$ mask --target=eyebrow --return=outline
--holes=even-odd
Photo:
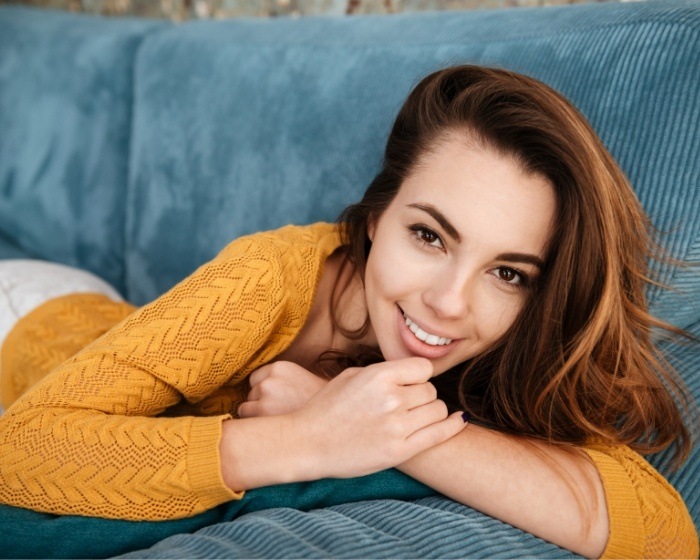
[[[436,220],[445,231],[449,235],[457,242],[461,242],[461,237],[456,229],[442,213],[435,206],[428,204],[414,203],[407,206],[418,209],[427,213]]]
[[[497,256],[496,259],[497,260],[516,263],[524,263],[531,264],[537,267],[541,270],[544,269],[544,262],[538,257],[534,255],[523,253],[504,253]]]
[[[444,215],[443,213],[434,206],[430,204],[413,203],[406,206],[418,209],[427,213],[436,220],[449,236],[459,243],[462,239],[459,233],[456,229]],[[524,253],[511,252],[499,254],[495,259],[498,260],[515,263],[524,263],[533,265],[542,270],[544,269],[544,263],[542,259],[535,255]]]

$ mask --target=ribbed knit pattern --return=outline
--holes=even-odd
[[[337,230],[329,224],[320,224],[304,228],[292,227],[240,239],[227,247],[219,256],[155,302],[130,314],[125,320],[62,365],[16,403],[0,421],[0,502],[41,511],[116,518],[157,520],[190,516],[243,494],[231,492],[221,481],[218,451],[221,423],[246,396],[246,375],[287,348],[301,328],[309,312],[325,258],[340,244]],[[624,447],[591,446],[585,449],[596,464],[606,489],[611,531],[605,556],[696,557],[698,552],[697,532],[680,496],[642,457]],[[39,370],[89,339],[85,324],[106,326],[106,310],[90,316],[89,307],[115,306],[114,319],[133,310],[94,295],[76,295],[49,302],[19,322],[7,339],[3,354],[12,358],[6,363]],[[73,344],[59,344],[60,352],[53,354],[46,347],[65,339]],[[14,377],[12,370],[3,368],[3,376]],[[56,333],[42,339],[40,332]],[[188,412],[199,416],[178,416]]]
[[[0,502],[46,512],[115,518],[160,520],[190,516],[242,495],[228,490],[221,478],[218,452],[222,420],[236,409],[221,410],[224,403],[234,404],[245,397],[234,389],[249,373],[287,348],[301,328],[310,308],[324,261],[340,242],[335,226],[321,224],[306,228],[287,227],[275,232],[242,238],[229,245],[214,259],[156,301],[134,312],[114,328],[59,367],[12,406],[0,420]],[[21,338],[20,330],[34,332],[27,342],[4,349],[10,364],[46,366],[56,360],[46,348],[59,335],[52,321],[31,328],[31,316],[45,320],[49,311],[39,310],[23,319],[5,343]],[[67,332],[65,340],[83,342],[86,333],[81,319],[98,317],[85,311],[96,299],[75,296],[49,306],[60,311]],[[220,416],[163,418],[158,415],[175,415],[182,400],[218,412]],[[129,311],[121,306],[114,318]],[[42,343],[40,332],[50,334]],[[3,368],[3,375],[15,376]]]

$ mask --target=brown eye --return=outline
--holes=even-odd
[[[409,227],[410,232],[414,239],[422,245],[437,249],[443,249],[443,243],[439,234],[427,227],[422,225],[417,224]]]
[[[527,277],[522,273],[515,269],[506,267],[501,267],[497,269],[497,277],[502,281],[512,286],[523,287],[527,284]]]
[[[422,230],[419,234],[421,239],[427,243],[432,245],[435,241],[439,239],[437,235],[433,232],[428,230]]]

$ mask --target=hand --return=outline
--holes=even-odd
[[[293,412],[304,406],[312,396],[318,392],[328,381],[321,378],[310,372],[301,366],[289,361],[276,361],[268,364],[254,371],[249,378],[251,389],[246,402],[239,406],[238,413],[240,418],[278,415]]]
[[[295,432],[297,445],[301,447],[295,455],[304,459],[302,479],[333,477],[339,478],[360,476],[399,465],[420,452],[446,441],[461,431],[465,425],[459,412],[449,416],[446,405],[436,398],[436,388],[428,381],[434,373],[431,362],[423,358],[410,358],[346,370],[323,387],[301,408],[289,414]]]

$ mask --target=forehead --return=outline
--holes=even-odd
[[[525,250],[542,256],[553,227],[556,207],[555,191],[549,181],[543,176],[526,172],[515,157],[502,154],[493,149],[457,136],[452,136],[434,145],[420,160],[402,185],[392,205],[397,210],[420,212],[408,209],[408,205],[418,203],[432,204],[445,216],[465,240],[475,243],[498,245],[499,250]]]

